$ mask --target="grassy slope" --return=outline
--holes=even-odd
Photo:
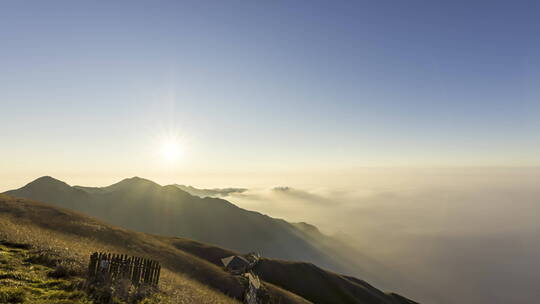
[[[149,180],[133,177],[107,187],[100,188],[74,187],[51,177],[41,177],[19,189],[5,192],[13,196],[46,202],[55,206],[75,210],[127,229],[159,235],[180,236],[243,252],[256,251],[266,256],[289,260],[299,260],[312,262],[323,267],[340,271],[351,270],[341,268],[334,255],[327,252],[307,241],[305,233],[297,227],[281,219],[275,219],[259,213],[240,208],[225,200],[214,198],[202,198],[191,195],[175,186],[161,186]]]
[[[361,304],[365,303],[380,304],[410,304],[417,303],[403,297],[392,294],[385,293],[375,288],[366,282],[355,278],[342,275],[324,270],[311,263],[283,261],[272,259],[262,259],[255,267],[253,271],[264,281],[271,282],[281,286],[286,286],[288,290],[314,302],[322,304],[342,303]]]
[[[338,274],[322,269],[310,263],[286,261],[266,258],[262,258],[253,270],[263,280],[282,287],[315,303],[349,303],[360,304],[365,303],[376,304],[414,304],[415,302],[396,294],[390,293],[384,293],[362,280],[356,278]],[[224,249],[192,241],[188,242],[177,238],[160,237],[165,241],[178,248],[203,258],[216,265],[221,265],[220,257],[232,255],[237,253]]]
[[[72,186],[51,177],[41,177],[19,189],[6,192],[11,195],[48,202],[55,206],[76,210],[125,228],[148,233],[171,236],[181,236],[241,252],[257,251],[264,256],[285,260],[306,261],[335,272],[359,276],[378,286],[387,286],[384,278],[397,275],[392,271],[352,247],[346,242],[324,235],[314,226],[304,223],[293,224],[258,213],[242,209],[225,200],[213,198],[201,198],[193,196],[173,185],[161,186],[149,180],[133,177],[107,187],[93,188]],[[331,294],[338,289],[324,289]],[[356,285],[346,280],[344,285]],[[199,257],[200,251],[193,254]],[[354,286],[354,289],[364,287]],[[317,302],[322,298],[317,296]]]
[[[178,285],[186,289],[182,294],[189,295],[195,299],[202,294],[206,295],[198,300],[193,300],[185,303],[209,302],[224,303],[231,298],[219,299],[224,293],[240,300],[244,289],[238,278],[222,271],[220,258],[238,253],[233,251],[183,238],[158,236],[135,232],[110,226],[88,217],[73,212],[43,204],[0,195],[0,227],[4,226],[2,222],[11,222],[10,226],[24,232],[24,236],[39,234],[49,242],[55,240],[60,248],[68,247],[70,252],[80,255],[78,259],[83,263],[91,251],[111,251],[146,256],[161,261],[166,268],[164,286],[171,290],[177,290]],[[283,303],[301,303],[306,301],[296,295],[316,303],[353,303],[388,304],[415,303],[399,296],[384,293],[361,280],[326,271],[310,263],[284,261],[271,259],[263,259],[254,270],[264,280],[276,302]]]
[[[62,256],[78,262],[81,267],[86,266],[88,255],[94,251],[109,251],[149,257],[160,261],[164,268],[160,286],[163,291],[162,303],[237,303],[233,298],[241,299],[244,291],[243,284],[238,277],[229,275],[216,265],[180,249],[169,242],[164,242],[162,238],[147,234],[135,232],[111,226],[80,214],[37,202],[0,195],[0,237],[31,244],[35,247],[53,250]],[[270,294],[275,301],[281,303],[308,303],[303,298],[268,284]],[[190,244],[190,240],[175,238],[175,242]]]
[[[70,303],[74,304],[93,303],[87,294],[79,290],[82,280],[76,277],[60,278],[52,278],[50,274],[54,274],[54,269],[35,262],[38,253],[28,247],[6,242],[1,242],[0,247],[0,303],[19,303],[54,304]]]

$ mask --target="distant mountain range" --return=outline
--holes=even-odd
[[[26,240],[31,245],[39,247],[45,242],[48,250],[55,250],[54,246],[69,247],[69,251],[58,251],[82,258],[81,263],[87,263],[88,254],[99,248],[108,248],[120,253],[127,253],[151,258],[161,262],[164,268],[161,274],[170,278],[172,273],[180,276],[182,289],[191,291],[181,299],[190,303],[208,303],[206,297],[218,293],[241,301],[246,287],[238,277],[226,272],[221,266],[221,259],[239,253],[233,251],[183,238],[161,236],[131,231],[108,224],[82,214],[47,204],[0,194],[0,238],[9,237]],[[263,281],[269,297],[267,303],[296,304],[319,303],[372,304],[414,304],[414,302],[394,293],[385,293],[359,279],[326,271],[310,263],[262,258],[253,270]],[[46,177],[31,187],[39,185],[40,190],[44,191],[50,182],[52,192],[62,189],[68,190],[62,183]],[[114,187],[97,191],[105,196],[112,188],[124,189],[125,183]],[[74,191],[68,191],[84,198],[83,190],[69,187]],[[173,289],[177,281],[166,281],[162,283]],[[197,281],[203,285],[195,284],[191,281]],[[146,186],[154,187],[145,181]]]
[[[77,186],[72,187],[65,183],[51,177],[41,177],[19,189],[5,192],[9,195],[47,202],[57,206],[72,209],[85,213],[126,228],[148,233],[171,236],[180,236],[214,244],[242,252],[257,251],[264,255],[278,258],[319,261],[325,259],[323,255],[305,240],[303,231],[296,226],[283,220],[275,219],[259,213],[242,209],[223,199],[207,197],[203,198],[189,194],[175,185],[161,186],[151,181],[137,177],[125,179],[115,184],[100,188]]]
[[[222,193],[245,190],[236,188],[203,190],[185,186],[173,185],[161,186],[149,180],[137,177],[129,178],[107,187],[94,187],[72,186],[51,177],[41,177],[19,189],[7,191],[8,195],[46,202],[56,206],[75,210],[98,218],[122,227],[137,231],[159,235],[188,238],[245,253],[255,251],[267,257],[289,260],[310,262],[337,272],[364,277],[379,284],[386,285],[379,275],[385,267],[364,256],[345,242],[322,234],[315,226],[304,223],[292,223],[240,208],[226,200],[212,197],[201,197],[185,192],[182,188],[201,195],[211,194],[218,195]],[[386,276],[391,272],[384,270]]]

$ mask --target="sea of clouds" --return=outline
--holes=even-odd
[[[382,277],[382,288],[398,292],[424,303],[533,303],[540,295],[537,285],[540,280],[540,185],[540,170],[536,168],[485,168],[479,169],[441,170],[387,173],[369,178],[369,174],[359,177],[357,186],[352,178],[347,179],[346,187],[323,187],[303,188],[282,186],[250,189],[242,193],[232,193],[226,198],[241,207],[295,222],[306,222],[316,225],[324,233],[340,238],[358,249],[376,263],[370,270]]]

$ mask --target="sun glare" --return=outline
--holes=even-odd
[[[177,141],[173,140],[167,140],[162,143],[160,149],[160,153],[163,159],[169,162],[173,162],[178,160],[180,158],[181,154],[181,149],[180,145]]]

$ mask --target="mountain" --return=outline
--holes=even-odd
[[[101,251],[141,256],[159,261],[163,267],[162,271],[160,289],[174,294],[176,289],[181,291],[181,301],[170,300],[171,303],[239,303],[233,299],[242,300],[245,288],[239,277],[230,275],[221,268],[204,260],[205,251],[199,253],[200,257],[179,249],[174,244],[181,244],[188,249],[198,243],[186,239],[161,237],[128,230],[113,226],[76,212],[29,200],[0,195],[0,240],[28,244],[37,249],[38,255],[42,255],[52,253],[62,260],[74,261],[84,269],[92,252]],[[308,303],[304,299],[271,284],[266,284],[270,295],[276,302],[295,303]],[[0,276],[0,285],[11,283],[2,281],[5,276]],[[225,256],[230,253],[220,249]]]
[[[149,180],[137,177],[129,178],[107,187],[94,187],[72,186],[50,177],[42,177],[19,189],[5,192],[12,196],[48,202],[53,205],[78,211],[131,230],[172,237],[185,237],[243,253],[255,251],[267,257],[285,260],[305,261],[336,272],[363,277],[379,286],[390,285],[379,276],[388,277],[392,272],[344,242],[324,235],[314,226],[304,223],[293,224],[255,212],[240,208],[226,200],[218,198],[194,196],[174,185],[162,186]]]
[[[305,240],[306,233],[294,225],[280,219],[275,219],[259,213],[242,209],[223,199],[207,197],[203,198],[191,195],[173,185],[161,186],[151,181],[138,177],[128,178],[107,187],[95,188],[78,186],[72,187],[65,183],[49,177],[42,177],[19,189],[6,192],[6,194],[18,197],[48,202],[54,205],[79,211],[126,228],[148,233],[171,236],[180,236],[214,244],[242,252],[256,251],[266,256],[284,259],[305,260],[331,266],[335,263],[311,244]]]
[[[76,212],[42,203],[0,194],[0,242],[23,242],[44,252],[59,252],[62,259],[71,259],[83,267],[87,264],[89,253],[100,250],[142,256],[159,261],[163,266],[160,288],[164,297],[180,297],[163,302],[176,303],[180,302],[199,303],[235,303],[234,299],[241,300],[245,291],[245,286],[239,276],[235,276],[223,270],[219,263],[220,259],[238,253],[223,248],[183,238],[160,236],[127,230],[103,222]],[[293,262],[264,258],[254,267],[254,272],[260,276],[268,293],[269,303],[320,303],[409,304],[415,303],[395,294],[386,294],[358,279],[329,272],[309,263]]]
[[[204,189],[196,188],[192,186],[181,185],[175,184],[175,186],[184,191],[194,196],[205,197],[225,197],[233,193],[242,193],[248,190],[244,188],[222,188]]]

